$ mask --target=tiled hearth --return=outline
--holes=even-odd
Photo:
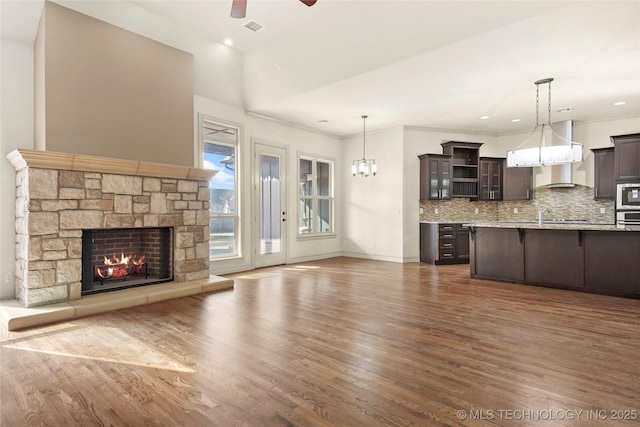
[[[187,167],[39,151],[17,150],[6,156],[16,170],[16,256],[15,299],[22,307],[33,307],[81,300],[82,238],[83,230],[147,227],[173,227],[173,282],[160,285],[151,285],[144,288],[171,289],[172,285],[184,282],[209,283],[209,194],[208,181],[215,171]],[[143,294],[150,294],[151,290],[145,290]]]

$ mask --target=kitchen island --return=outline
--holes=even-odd
[[[466,224],[470,227],[470,277],[536,285],[618,296],[640,298],[640,226],[620,228],[614,225],[596,224],[545,223],[540,225],[536,222],[526,223],[491,222],[487,223]]]

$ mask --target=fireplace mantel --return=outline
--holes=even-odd
[[[155,163],[84,155],[55,152],[16,149],[6,156],[17,172],[26,167],[64,170],[118,174],[122,175],[197,180],[208,180],[217,174],[217,170],[204,169],[185,166]]]
[[[184,282],[209,278],[209,180],[218,171],[182,166],[42,151],[16,150],[6,156],[16,170],[16,254],[15,297],[25,308],[81,299],[82,234],[86,230],[128,228],[168,227],[174,228],[173,251],[174,282]]]

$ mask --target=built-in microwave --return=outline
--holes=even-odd
[[[617,185],[616,204],[616,210],[640,210],[640,183],[626,183]]]

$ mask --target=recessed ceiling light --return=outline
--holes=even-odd
[[[616,102],[612,105],[616,106],[620,106],[626,104],[626,101],[619,101],[617,102]]]
[[[572,111],[572,107],[565,107],[563,108],[557,109],[556,112],[561,113],[571,112]]]
[[[324,119],[320,120],[318,120],[318,123],[328,123],[328,120]]]
[[[232,40],[227,38],[227,39],[224,40],[224,44],[227,46],[231,46],[233,45],[233,41]]]
[[[515,122],[513,123],[519,122],[522,120],[518,118],[515,119],[512,119],[511,122]]]
[[[490,116],[486,115],[485,116],[481,116],[480,118],[481,120],[485,120],[490,118]]]

